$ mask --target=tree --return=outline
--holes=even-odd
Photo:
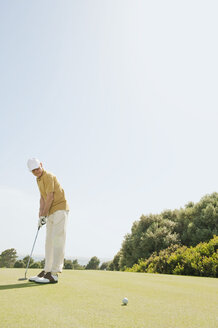
[[[84,268],[85,267],[79,264],[77,259],[73,260],[74,261],[64,259],[64,269],[79,270],[83,270]]]
[[[25,256],[23,259],[23,263],[24,261],[25,267],[26,267],[29,260],[29,255]],[[31,266],[34,262],[33,258],[30,258],[29,267],[31,267]]]
[[[195,204],[190,202],[185,207],[185,208],[180,210],[177,217],[175,231],[179,233],[182,244],[188,246],[195,246],[201,242],[206,242],[210,240],[213,236],[218,234],[218,193],[213,193],[210,195],[204,195],[199,202]]]
[[[121,251],[119,251],[114,257],[112,261],[111,261],[109,265],[108,270],[113,271],[119,271],[120,269],[120,268],[119,264],[121,255]]]
[[[71,260],[68,260],[64,259],[64,269],[73,269],[73,264]]]
[[[31,268],[41,268],[41,262],[39,261],[37,262],[33,262],[30,267]]]
[[[77,259],[76,259],[72,261],[73,269],[75,270],[80,266]]]
[[[120,251],[118,270],[125,270],[125,268],[131,267],[141,259],[146,259],[150,257],[153,252],[158,252],[167,248],[172,245],[196,246],[199,242],[208,242],[213,236],[218,234],[218,193],[212,193],[214,194],[204,196],[198,203],[189,202],[184,208],[173,210],[166,210],[159,214],[153,215],[142,215],[140,219],[134,222],[130,233],[125,235]],[[115,260],[113,260],[110,269],[114,270],[114,266]]]
[[[14,268],[24,268],[25,266],[24,262],[22,261],[24,260],[17,260],[14,264]]]
[[[98,270],[99,268],[100,260],[95,256],[93,257],[92,257],[88,263],[85,268],[88,270]]]
[[[100,270],[109,270],[109,267],[112,261],[107,261],[109,262],[103,262],[100,267]]]
[[[79,264],[77,259],[75,259],[75,261],[74,259],[72,263],[73,265],[73,270],[82,270],[85,268],[83,266]]]
[[[41,264],[41,268],[44,268],[45,266],[45,259],[44,259],[40,262]]]
[[[119,267],[122,271],[127,267],[132,267],[141,258],[147,258],[154,252],[168,247],[169,245],[178,243],[180,242],[179,235],[175,231],[175,227],[176,223],[174,221],[167,218],[167,214],[172,219],[172,212],[168,211],[162,214],[158,215],[154,215],[142,216],[139,221],[134,222],[131,230],[131,234],[127,234],[122,244],[120,257],[119,262]]]
[[[9,249],[8,249],[2,252],[0,256],[0,267],[4,267],[11,268],[13,267],[16,261],[17,257],[17,253],[15,249],[13,248]]]

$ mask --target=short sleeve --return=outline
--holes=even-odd
[[[48,175],[46,181],[47,179],[45,187],[46,194],[53,192],[54,192],[54,177],[52,175]]]

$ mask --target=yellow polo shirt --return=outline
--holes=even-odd
[[[40,193],[44,200],[46,200],[47,196],[47,194],[53,192],[54,194],[54,199],[51,206],[48,214],[50,215],[59,210],[69,210],[69,207],[66,200],[64,191],[60,185],[57,179],[53,174],[43,170],[41,177],[36,179],[39,189]]]

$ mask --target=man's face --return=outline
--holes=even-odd
[[[32,171],[33,175],[37,177],[37,178],[41,177],[41,176],[43,172],[42,164],[40,162],[40,167],[33,170]]]

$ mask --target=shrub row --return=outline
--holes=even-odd
[[[209,242],[200,243],[194,247],[189,247],[183,246],[173,245],[164,250],[160,251],[159,254],[154,253],[146,260],[141,259],[140,261],[131,268],[126,268],[125,271],[134,272],[161,273],[167,274],[188,275],[197,276],[214,277],[218,277],[218,236],[214,236]]]

